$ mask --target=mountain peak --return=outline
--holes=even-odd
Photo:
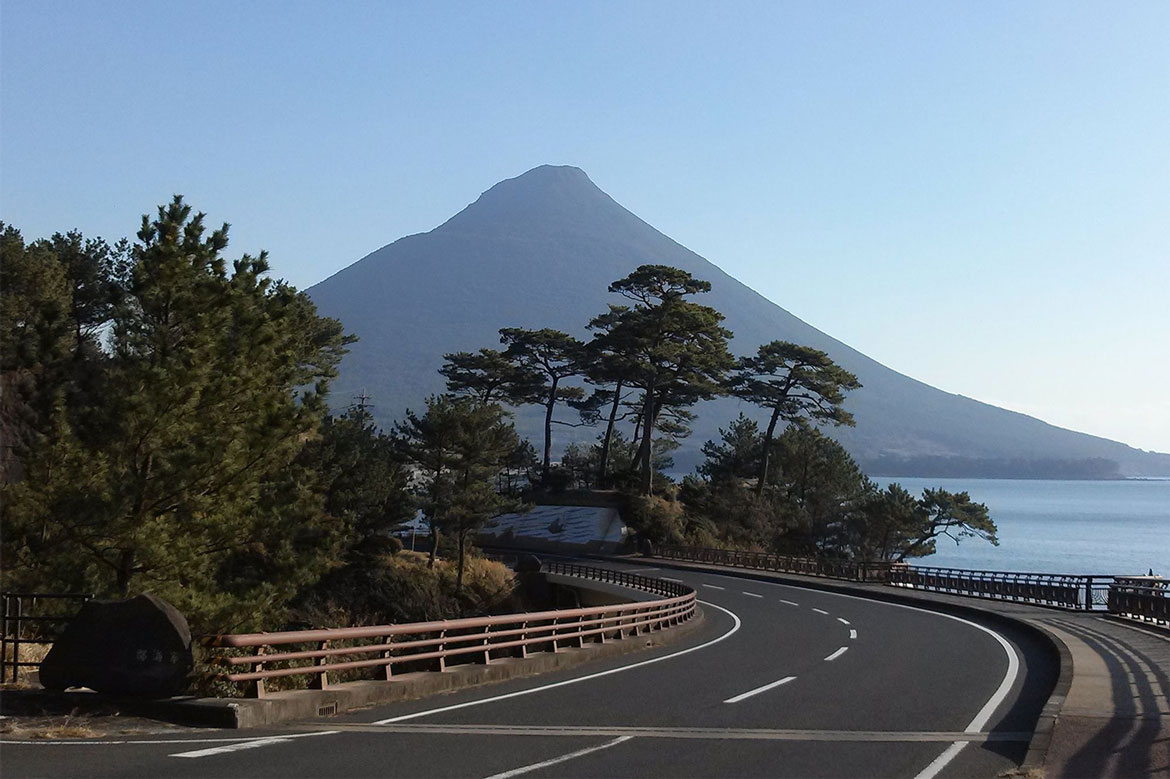
[[[582,228],[591,230],[639,220],[595,185],[582,169],[571,166],[541,165],[513,178],[504,180],[491,187],[474,202],[443,225],[446,230],[497,234],[513,232],[518,229],[564,232],[575,232]]]

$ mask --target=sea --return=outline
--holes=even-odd
[[[916,497],[926,488],[941,488],[951,492],[966,491],[973,501],[985,504],[998,529],[998,547],[977,538],[964,538],[958,545],[946,537],[938,538],[936,554],[907,561],[917,565],[1003,571],[1086,574],[1155,574],[1170,577],[1170,480],[1144,479],[1093,481],[883,477],[872,479],[882,487],[896,481]]]

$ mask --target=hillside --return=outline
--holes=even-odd
[[[752,353],[760,343],[780,339],[816,346],[857,375],[865,387],[848,398],[858,426],[832,432],[871,474],[1066,477],[1098,476],[1116,472],[1131,476],[1170,476],[1170,455],[1147,453],[1112,441],[1055,427],[1039,420],[936,389],[890,369],[798,319],[646,223],[614,201],[577,168],[543,166],[493,186],[471,205],[429,233],[404,237],[376,251],[308,290],[323,314],[339,318],[360,340],[345,359],[334,392],[334,405],[343,406],[364,389],[372,397],[377,418],[385,426],[444,387],[438,372],[443,353],[498,345],[499,327],[557,328],[585,337],[585,324],[615,299],[605,291],[609,283],[645,263],[673,265],[713,283],[703,302],[726,314],[736,354]],[[739,412],[753,413],[753,408],[726,398],[700,404],[693,434],[674,459],[682,471],[697,462],[699,447]],[[562,428],[558,442],[591,439],[597,431]],[[518,427],[531,436],[538,429],[533,414],[521,413]]]

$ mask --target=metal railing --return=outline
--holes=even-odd
[[[1170,628],[1170,590],[1166,589],[1170,582],[1150,583],[1137,584],[1122,578],[1108,588],[1107,599],[1109,613],[1159,625]]]
[[[265,697],[265,680],[291,676],[310,676],[310,686],[323,690],[331,683],[328,675],[371,668],[390,680],[395,666],[427,667],[442,672],[450,662],[488,663],[504,655],[526,657],[533,651],[557,652],[568,645],[583,646],[587,640],[602,643],[672,626],[690,619],[695,613],[695,591],[683,584],[631,574],[565,563],[547,563],[544,571],[626,586],[663,596],[657,600],[589,607],[407,624],[214,636],[204,640],[204,646],[254,651],[251,655],[221,653],[214,662],[237,670],[219,677],[235,683],[250,683],[249,695]]]
[[[18,681],[21,668],[39,667],[41,661],[23,661],[20,656],[22,645],[32,643],[43,645],[53,643],[61,629],[76,616],[77,608],[66,614],[45,613],[42,607],[48,604],[56,606],[66,603],[80,602],[78,606],[93,598],[92,594],[65,593],[15,592],[2,592],[0,596],[1,611],[0,616],[0,684],[9,681],[9,668],[11,668],[11,681]],[[32,625],[38,628],[32,635],[26,635],[25,625]]]
[[[903,565],[890,568],[888,584],[907,588],[1079,610],[1105,609],[1108,587],[1115,577],[1111,575],[1085,575],[992,571]]]
[[[802,556],[781,555],[770,553],[666,545],[656,549],[658,555],[665,558],[717,564],[748,568],[856,581],[885,581],[892,563],[842,560]]]
[[[781,555],[766,553],[666,545],[657,550],[659,557],[861,582],[872,582],[913,589],[1081,610],[1111,610],[1108,599],[1112,583],[1126,578],[1114,575],[1088,575],[993,571],[917,566],[900,563],[843,560]]]

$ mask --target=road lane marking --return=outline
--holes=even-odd
[[[683,581],[679,579],[667,577],[659,577],[661,580],[673,582],[678,583],[683,583]]]
[[[850,625],[851,623],[847,620],[843,618],[838,617],[836,620],[845,625]]]
[[[336,734],[340,732],[335,730],[299,734],[263,737],[241,740],[220,746],[185,752],[171,754],[170,757],[189,758],[199,758],[229,753],[277,744],[286,743],[293,739]],[[141,742],[125,742],[129,743],[143,743]]]
[[[748,591],[742,591],[742,594],[752,597],[758,598],[762,598],[764,597],[760,594]]]
[[[714,585],[704,582],[702,586],[708,587],[712,589],[721,591],[726,589],[725,587]]]
[[[836,659],[842,655],[848,650],[848,646],[843,646],[834,652],[824,658],[824,661],[832,661]]]
[[[812,610],[817,613],[824,615],[829,615],[829,612],[826,611],[818,608],[813,608]]]
[[[799,604],[790,600],[780,599],[780,602],[784,603],[791,606],[799,606]]]
[[[571,752],[551,759],[492,775],[486,779],[506,779],[567,761],[595,752],[609,748],[629,740],[633,736],[621,736],[607,743]]]
[[[701,650],[723,641],[739,631],[742,623],[739,617],[732,611],[716,604],[699,600],[698,603],[721,611],[729,615],[734,623],[730,630],[716,638],[702,644],[662,656],[558,682],[495,696],[384,719],[373,722],[372,725],[384,725],[435,714],[522,696],[569,685],[626,671],[667,660]]]
[[[756,695],[767,691],[794,680],[796,676],[789,676],[776,681],[762,686],[725,700],[724,704],[736,703]]]
[[[858,635],[857,630],[855,629],[851,629],[850,631],[849,638],[852,639],[857,639]]]

